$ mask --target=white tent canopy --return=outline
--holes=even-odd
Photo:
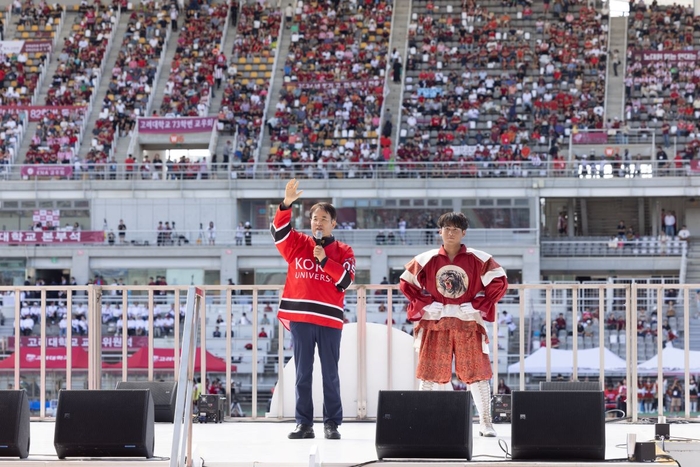
[[[684,349],[674,348],[670,342],[662,349],[661,357],[664,373],[681,373],[685,371],[685,364]],[[650,359],[642,363],[638,367],[638,372],[642,374],[655,374],[658,372],[659,362],[658,354]],[[689,351],[689,362],[690,366],[689,373],[700,373],[700,351]]]
[[[600,373],[600,348],[592,348],[590,349],[579,349],[577,353],[577,368],[579,373]],[[551,349],[551,362],[550,371],[554,373],[572,373],[573,367],[573,350]],[[541,347],[524,359],[525,365],[525,373],[546,373],[546,347]],[[608,349],[603,347],[605,357],[605,364],[604,368],[606,373],[622,372],[626,372],[626,361],[621,358]],[[509,365],[508,370],[509,373],[518,373],[520,370],[520,361]]]

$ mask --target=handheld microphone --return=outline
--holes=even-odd
[[[323,244],[323,232],[320,230],[316,230],[313,235],[317,246],[318,244],[319,246]],[[317,257],[316,259],[315,257],[316,264],[320,264],[320,262]]]

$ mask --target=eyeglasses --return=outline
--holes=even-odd
[[[449,234],[453,234],[457,235],[463,232],[463,230],[458,228],[447,227],[443,227],[442,230],[444,233]]]

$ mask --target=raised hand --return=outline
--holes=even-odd
[[[285,195],[283,203],[287,207],[291,206],[293,202],[300,198],[304,190],[298,191],[299,182],[293,178],[287,184],[285,190]]]

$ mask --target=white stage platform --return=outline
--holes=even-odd
[[[300,440],[287,440],[287,433],[295,427],[293,422],[257,422],[235,420],[217,424],[194,424],[194,459],[201,458],[205,467],[309,467],[310,452],[315,448],[320,458],[319,467],[350,467],[368,463],[379,463],[384,466],[414,467],[419,466],[465,466],[478,467],[498,465],[515,466],[577,466],[596,467],[607,465],[609,460],[626,458],[626,439],[628,433],[636,433],[638,441],[651,441],[654,435],[654,424],[606,423],[606,462],[539,462],[509,461],[499,445],[500,439],[510,451],[510,424],[495,425],[500,438],[474,437],[472,461],[457,460],[443,461],[418,460],[378,461],[375,446],[375,422],[346,422],[340,428],[342,439],[338,441],[323,439],[323,424],[315,423],[316,439]],[[31,440],[29,459],[0,458],[0,467],[85,467],[87,462],[102,467],[167,467],[169,462],[173,425],[157,423],[155,433],[155,459],[137,458],[91,459],[78,458],[58,459],[53,444],[54,422],[31,422],[30,432]],[[700,441],[673,441],[665,443],[672,452],[677,452],[682,467],[700,467]],[[700,439],[700,423],[683,424],[673,423],[670,428],[672,438]],[[650,465],[640,463],[618,462],[617,465]]]

